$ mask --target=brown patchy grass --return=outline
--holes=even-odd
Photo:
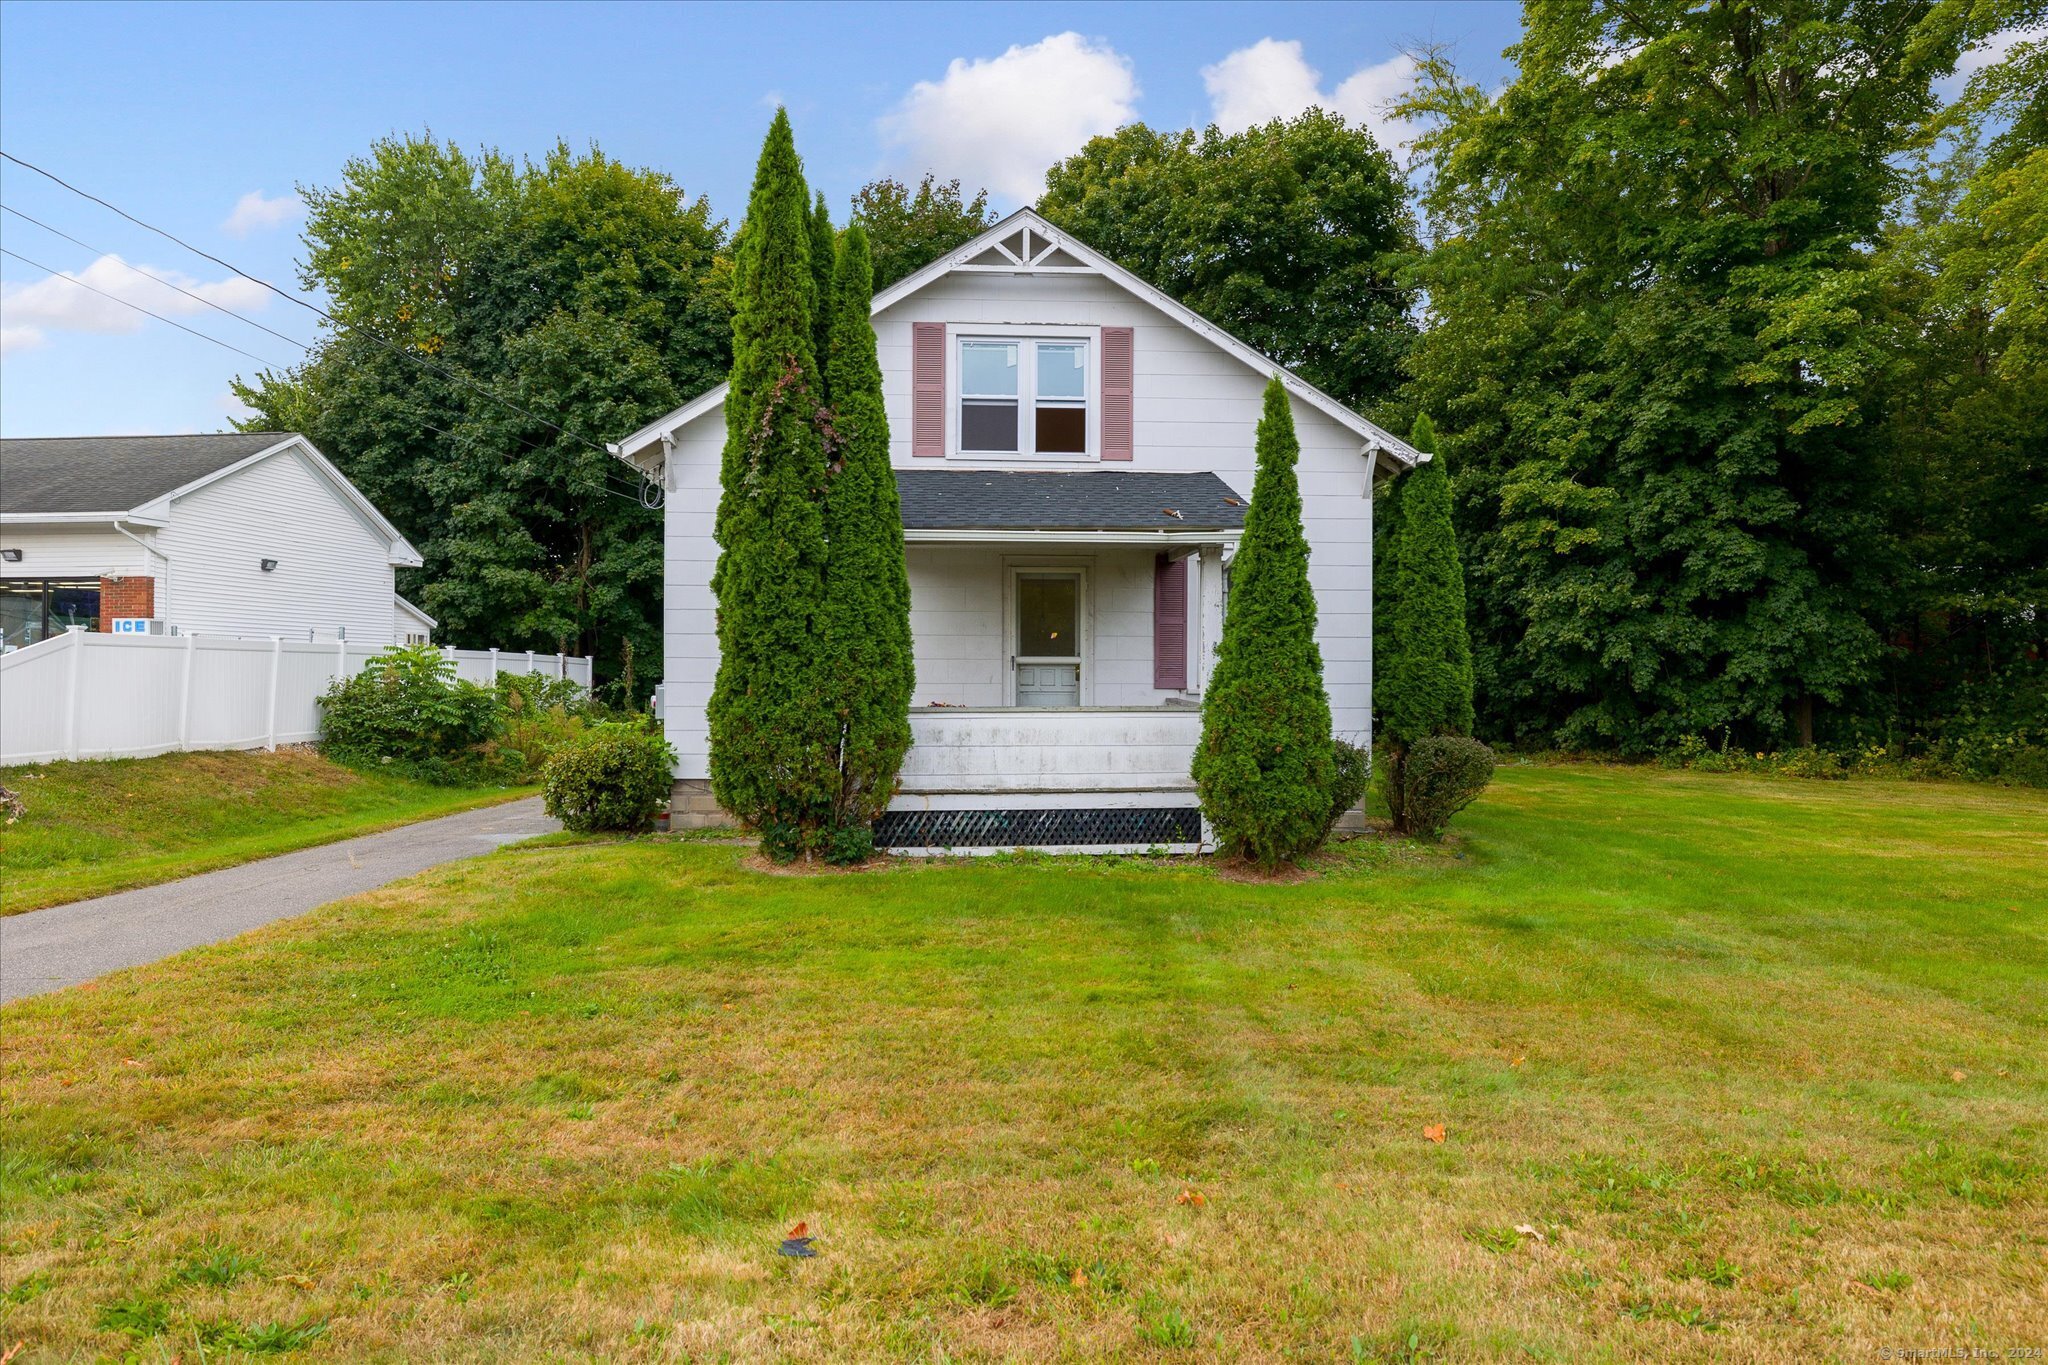
[[[1886,1345],[2038,1346],[2048,1277],[2047,798],[1957,787],[1771,782],[1632,770],[1510,769],[1443,851],[1362,840],[1300,883],[1242,885],[1186,860],[979,859],[810,878],[762,876],[730,845],[649,842],[506,850],[245,938],[0,1013],[0,1333],[38,1361],[129,1350],[162,1360],[298,1330],[305,1359],[1363,1358],[1376,1360],[1869,1358]],[[799,1218],[819,1237],[817,1261],[778,1258],[775,1242]]]
[[[382,773],[365,773],[329,762],[308,746],[269,751],[194,752],[143,759],[55,763],[0,770],[0,782],[21,794],[27,814],[0,831],[0,916],[169,880],[518,797],[525,790],[441,788]]]

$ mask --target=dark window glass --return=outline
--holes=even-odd
[[[0,580],[0,647],[22,647],[44,638],[44,585],[41,581]]]
[[[1013,452],[1018,449],[1018,411],[1016,402],[986,402],[967,400],[961,406],[961,449],[968,451],[988,451]]]
[[[97,584],[60,583],[54,582],[50,584],[49,608],[50,633],[59,633],[71,626],[80,626],[94,632],[99,628],[100,592]]]
[[[1066,408],[1039,406],[1036,411],[1036,451],[1043,453],[1085,453],[1086,410],[1082,408]]]
[[[100,590],[97,581],[29,580],[0,580],[0,645],[18,647],[29,645],[74,626],[97,631],[99,623]]]
[[[1018,581],[1018,655],[1025,657],[1078,657],[1078,580],[1070,576],[1021,576]]]

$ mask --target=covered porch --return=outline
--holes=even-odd
[[[1128,473],[1095,469],[1084,472],[900,471],[917,681],[910,718],[913,738],[898,794],[878,827],[878,842],[900,850],[937,851],[1029,847],[1193,851],[1206,841],[1189,772],[1200,731],[1200,699],[1220,631],[1226,567],[1243,525],[1244,500],[1212,473]]]

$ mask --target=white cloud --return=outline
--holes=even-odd
[[[1358,69],[1327,94],[1322,91],[1322,74],[1306,61],[1300,41],[1268,38],[1233,52],[1201,73],[1212,103],[1212,119],[1225,133],[1235,133],[1276,118],[1290,118],[1315,105],[1344,117],[1348,122],[1365,125],[1384,148],[1398,148],[1407,141],[1406,124],[1387,114],[1388,104],[1407,90],[1416,71],[1414,60],[1403,54]]]
[[[303,203],[295,193],[267,199],[260,189],[245,194],[237,201],[232,212],[222,225],[225,230],[238,237],[244,237],[252,232],[278,227],[299,217],[304,211]]]
[[[101,334],[130,334],[140,331],[150,320],[119,300],[170,318],[210,312],[201,299],[240,313],[264,308],[269,292],[258,283],[236,275],[220,281],[202,281],[169,268],[145,267],[150,273],[199,297],[193,298],[131,269],[117,254],[101,255],[83,270],[24,284],[0,283],[0,350],[11,353],[40,347],[49,332],[68,331]]]
[[[928,170],[1016,201],[1033,202],[1043,190],[1045,173],[1054,162],[1078,150],[1089,137],[1110,132],[1135,118],[1139,88],[1129,60],[1106,44],[1066,31],[1029,46],[1013,46],[996,58],[952,60],[941,80],[918,82],[893,111],[878,121],[880,135],[904,170],[916,176]]]

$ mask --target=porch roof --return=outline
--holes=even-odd
[[[1215,474],[1092,470],[1071,472],[1037,471],[897,469],[896,474],[905,531],[953,530],[1151,532],[1241,531],[1246,502]]]

